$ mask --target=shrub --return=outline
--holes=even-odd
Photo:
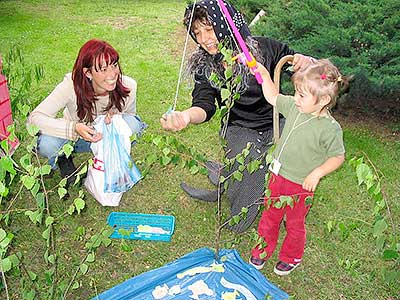
[[[329,58],[341,69],[344,74],[351,74],[355,75],[349,91],[351,102],[345,105],[356,106],[361,105],[380,112],[389,113],[393,116],[400,116],[400,59],[398,53],[400,53],[400,16],[398,12],[400,8],[400,2],[396,0],[361,0],[357,1],[319,0],[284,0],[272,1],[267,4],[263,1],[259,0],[246,1],[242,0],[234,0],[233,3],[246,14],[249,22],[262,7],[268,14],[252,28],[253,34],[267,36],[288,43],[290,47],[300,52],[317,57]]]

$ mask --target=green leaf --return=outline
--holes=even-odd
[[[239,153],[236,157],[236,161],[241,165],[243,165],[245,160],[244,156],[240,154]]]
[[[8,233],[6,237],[2,239],[2,241],[0,243],[0,249],[6,249],[6,247],[8,247],[14,237],[14,234],[10,233]]]
[[[232,225],[230,226],[238,224],[240,221],[240,217],[239,215],[236,215],[232,216],[232,217],[229,222],[229,225]]]
[[[107,238],[111,236],[113,234],[114,230],[114,228],[110,226],[110,227],[104,230],[103,229],[102,235],[103,237],[107,237]]]
[[[282,204],[283,205],[281,201],[280,200],[276,200],[275,202],[274,200],[273,207],[274,207],[278,209],[282,208]]]
[[[29,291],[24,291],[23,294],[23,300],[34,300],[36,295],[35,289],[34,291],[33,289]]]
[[[153,138],[152,142],[157,146],[161,143],[162,137],[160,136],[155,136],[157,137]]]
[[[92,252],[90,252],[85,260],[85,262],[91,263],[95,261],[95,254]]]
[[[1,227],[0,230],[0,243],[7,235],[6,231],[4,231]]]
[[[74,290],[79,288],[80,286],[81,285],[77,282],[74,282],[74,283],[71,288]]]
[[[74,201],[74,204],[78,213],[79,215],[81,211],[81,209],[82,211],[85,206],[85,202],[84,200],[80,198],[76,198]]]
[[[198,173],[199,169],[199,167],[195,165],[190,168],[190,172],[192,175],[196,175],[194,174]]]
[[[67,180],[68,179],[64,178],[59,182],[59,186],[61,187],[65,187],[67,182]]]
[[[122,250],[126,252],[132,252],[133,250],[133,249],[129,244],[124,241],[122,241],[121,246],[121,250]]]
[[[47,227],[52,224],[53,224],[54,220],[54,217],[50,216],[48,216],[45,221],[45,223],[46,227]]]
[[[63,187],[59,187],[58,190],[59,199],[61,199],[67,194],[67,190],[64,188]]]
[[[87,273],[88,269],[88,265],[84,263],[79,266],[79,267],[82,274],[85,275]]]
[[[48,262],[50,262],[52,264],[56,263],[55,262],[55,255],[49,255],[48,258]]]
[[[356,173],[358,180],[358,184],[361,185],[371,173],[371,171],[368,165],[364,164],[359,164],[356,169]]]
[[[397,251],[393,250],[385,250],[383,253],[383,259],[387,260],[391,260],[399,258],[399,253]]]
[[[4,239],[0,242],[0,249],[6,249],[11,241],[11,239],[9,239],[8,237]]]
[[[400,279],[400,271],[394,270],[388,270],[384,269],[383,272],[383,276],[386,283],[394,283],[399,281]]]
[[[9,258],[7,257],[3,259],[2,260],[2,269],[4,273],[8,272],[12,268],[12,264]]]
[[[50,227],[47,228],[47,229],[43,231],[42,236],[45,240],[48,240],[50,236]]]
[[[132,231],[133,233],[133,230],[128,230],[124,228],[120,228],[119,230],[118,228],[118,234],[119,234],[123,237],[129,237]]]
[[[231,78],[233,74],[232,69],[233,68],[227,68],[224,73],[225,77],[227,80]]]
[[[384,235],[380,235],[376,238],[375,245],[376,243],[376,247],[378,250],[382,250],[385,244],[385,237]]]
[[[51,270],[47,270],[45,273],[45,278],[48,285],[52,285],[53,281],[53,279],[54,269],[49,269]]]
[[[261,161],[258,160],[254,160],[250,162],[247,166],[247,170],[249,174],[251,174],[258,170],[261,164]]]
[[[30,190],[31,194],[35,197],[36,197],[36,195],[38,192],[40,188],[39,182],[37,181],[36,181],[33,188]]]
[[[41,166],[40,170],[40,174],[43,175],[45,175],[50,174],[51,170],[51,166],[49,165],[43,165],[45,166]]]
[[[169,156],[167,155],[171,153],[171,152],[170,148],[167,148],[167,147],[162,150],[162,151],[165,156]]]
[[[108,239],[103,239],[102,242],[103,246],[108,247],[111,243],[112,242],[111,239],[107,238]]]
[[[40,130],[38,126],[30,124],[27,127],[28,130],[28,134],[33,137],[34,136],[39,133],[39,129]]]
[[[25,215],[29,217],[32,223],[33,222],[35,225],[36,221],[36,215],[34,215],[38,212],[37,211],[33,212],[34,211],[27,211],[26,210]]]
[[[26,154],[20,158],[20,163],[23,168],[27,170],[31,164],[31,158],[29,154]]]
[[[34,281],[36,280],[37,276],[37,274],[33,272],[28,270],[28,274],[31,280]]]
[[[381,187],[380,182],[377,182],[377,183],[373,191],[371,192],[375,195],[379,195],[377,194],[381,193]]]
[[[334,221],[331,220],[327,222],[327,228],[329,233],[330,233],[332,232],[334,228],[334,223],[335,225]]]
[[[221,97],[223,102],[229,98],[231,94],[231,92],[227,89],[223,88],[222,90],[221,88]]]
[[[168,165],[171,161],[171,158],[167,156],[162,156],[161,159],[161,164],[164,166]]]
[[[36,181],[34,177],[26,175],[23,175],[21,179],[25,187],[29,190],[33,187]]]
[[[0,170],[4,170],[5,171],[15,175],[16,174],[16,170],[14,168],[13,162],[11,158],[8,156],[4,156],[0,158]]]
[[[72,153],[74,149],[74,148],[71,144],[67,143],[68,144],[64,144],[62,148],[63,154],[64,152],[67,158],[72,154]]]
[[[87,172],[88,168],[88,164],[84,164],[86,165],[83,165],[81,169],[79,171],[77,175],[79,176],[85,174]]]
[[[19,265],[20,263],[20,258],[15,254],[13,254],[8,257],[9,258],[11,262],[13,267],[15,267]]]
[[[0,196],[5,197],[8,195],[9,189],[3,184],[4,183],[0,181]]]
[[[379,220],[374,224],[373,232],[373,236],[375,237],[378,237],[380,235],[386,230],[388,226],[385,220],[383,219]]]
[[[313,197],[311,196],[307,196],[305,199],[305,205],[308,206],[312,205],[313,199]]]
[[[243,177],[243,174],[241,172],[237,171],[235,171],[232,175],[234,176],[232,177],[238,181],[242,181]]]

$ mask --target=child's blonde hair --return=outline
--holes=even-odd
[[[317,104],[322,96],[330,96],[330,102],[324,107],[329,109],[335,106],[337,98],[341,90],[347,88],[349,82],[349,78],[342,76],[337,67],[332,64],[328,59],[320,59],[303,70],[297,71],[292,77],[292,81],[297,90],[306,90],[317,97]]]

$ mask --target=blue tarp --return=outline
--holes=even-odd
[[[200,300],[254,300],[269,299],[277,300],[286,299],[290,296],[269,282],[262,273],[243,261],[236,250],[220,249],[219,261],[215,261],[214,252],[208,248],[201,248],[182,257],[177,260],[157,269],[146,272],[130,279],[104,292],[92,300],[150,300],[154,299],[171,300],[195,299]]]

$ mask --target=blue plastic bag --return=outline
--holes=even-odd
[[[128,190],[142,178],[141,174],[130,156],[130,144],[129,137],[131,132],[125,121],[121,118],[114,116],[110,124],[103,124],[103,142],[104,164],[104,192],[109,193],[113,193],[124,192]]]
[[[217,262],[214,258],[214,252],[207,248],[201,248],[182,257],[160,268],[143,273],[124,282],[96,296],[91,300],[150,300],[154,299],[169,300],[197,299],[202,300],[221,300],[225,299],[258,300],[266,299],[277,300],[288,299],[289,295],[268,281],[262,273],[243,261],[236,250],[220,249],[220,258]]]

